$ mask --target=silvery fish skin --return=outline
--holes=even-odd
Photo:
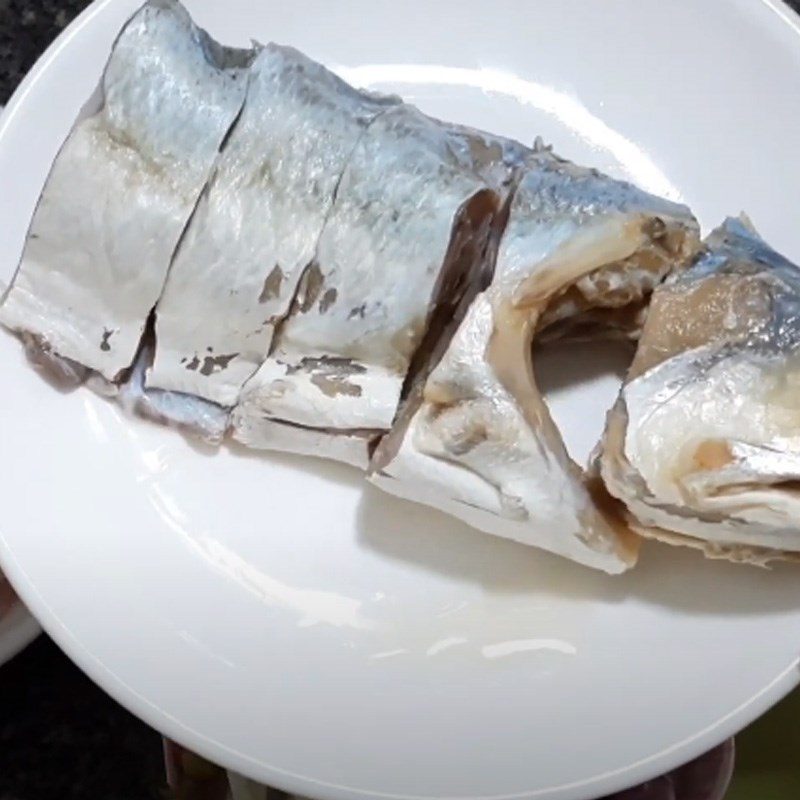
[[[253,53],[222,48],[194,25],[184,8],[172,0],[151,0],[129,21],[115,42],[92,113],[77,122],[54,164],[36,209],[16,278],[0,305],[0,323],[22,334],[51,360],[62,358],[68,363],[75,362],[113,382],[133,363],[149,314],[161,294],[175,248],[209,175],[220,146],[242,106],[246,81],[243,74]]]
[[[188,393],[230,408],[236,404],[242,387],[266,359],[277,324],[288,311],[302,273],[312,260],[342,174],[366,127],[377,115],[401,101],[360,92],[294,49],[271,44],[264,47],[250,69],[244,109],[226,144],[176,257],[156,312],[156,350],[154,363],[147,376],[147,387]]]
[[[470,291],[484,269],[486,249],[515,160],[514,152],[523,146],[436,122],[409,105],[389,109],[372,123],[355,150],[342,177],[335,202],[290,314],[280,328],[273,353],[245,388],[232,417],[234,437],[252,447],[309,451],[306,443],[311,435],[317,455],[341,459],[365,468],[371,442],[391,428],[411,364],[432,324],[439,302],[457,307],[461,293]]]
[[[729,219],[707,239],[707,249],[687,271],[676,275],[655,293],[636,357],[620,397],[609,418],[599,465],[608,490],[624,502],[642,534],[704,549],[709,556],[762,564],[772,559],[800,553],[800,500],[796,488],[800,465],[800,269],[765,243],[745,218]]]
[[[551,551],[610,573],[621,573],[636,561],[636,541],[601,488],[587,483],[579,467],[571,460],[534,382],[532,344],[536,335],[550,325],[596,308],[611,312],[642,301],[669,270],[687,261],[698,246],[697,224],[687,208],[646,194],[633,187],[563,161],[540,147],[531,157],[515,194],[491,285],[475,300],[448,349],[428,379],[418,399],[406,408],[396,429],[380,444],[373,462],[373,482],[392,493],[437,507],[481,530]]]

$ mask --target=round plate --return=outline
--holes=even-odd
[[[716,744],[778,700],[800,678],[800,573],[787,566],[768,572],[705,561],[694,553],[648,545],[638,570],[617,580],[467,529],[441,515],[382,495],[345,468],[300,459],[199,451],[170,431],[127,419],[113,406],[84,391],[61,395],[26,366],[17,341],[1,336],[0,356],[4,377],[0,480],[4,493],[0,562],[51,636],[104,688],[156,728],[215,761],[262,781],[318,798],[590,798],[642,781]],[[253,38],[291,43],[361,84],[400,92],[431,113],[531,141],[539,133],[561,153],[691,203],[706,228],[744,207],[774,246],[800,261],[797,209],[800,165],[792,132],[800,126],[800,39],[796,20],[776,4],[752,0],[690,0],[587,3],[583,0],[395,1],[381,0],[193,0],[189,9],[218,39],[242,44]],[[94,89],[113,37],[138,0],[107,0],[92,7],[53,47],[21,87],[0,124],[0,278],[10,279],[46,172],[81,105]],[[575,455],[583,459],[597,437],[617,386],[610,364],[573,348],[552,356],[543,381]]]

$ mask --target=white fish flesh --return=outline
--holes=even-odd
[[[534,382],[531,345],[538,331],[590,309],[607,310],[610,321],[621,307],[640,304],[672,267],[686,261],[697,245],[697,225],[687,208],[648,195],[631,186],[564,162],[541,148],[531,156],[514,198],[491,286],[477,297],[448,349],[416,397],[411,397],[396,427],[375,452],[373,482],[392,493],[437,507],[481,530],[540,547],[611,573],[621,572],[635,561],[636,543],[600,486],[587,484],[578,466],[571,460]]]
[[[656,291],[635,360],[616,407],[610,414],[600,464],[602,476],[610,492],[626,504],[641,534],[704,549],[709,556],[760,563],[800,552],[800,357],[800,268],[770,248],[745,219],[729,219],[707,239],[707,249],[687,271],[676,275]]]
[[[0,322],[27,337],[52,361],[60,357],[67,372],[78,364],[114,382],[132,364],[150,313],[162,291],[175,248],[205,184],[220,146],[242,106],[246,82],[244,73],[253,53],[222,48],[194,25],[183,7],[170,0],[152,0],[130,20],[116,41],[98,93],[98,107],[76,124],[55,162],[34,215],[18,272],[0,307]]]
[[[371,442],[391,428],[411,362],[438,315],[452,316],[465,294],[480,284],[494,223],[502,204],[501,195],[514,169],[515,152],[525,148],[434,122],[409,105],[388,109],[372,123],[360,141],[342,177],[333,208],[290,313],[280,329],[272,355],[245,387],[232,419],[235,438],[252,447],[292,449],[292,436],[298,437],[297,449],[305,453],[308,437],[312,435],[317,456],[340,457],[343,447],[348,461],[366,467]]]
[[[172,266],[163,296],[157,305],[155,361],[147,377],[147,387],[183,392],[232,408],[237,403],[242,386],[262,364],[269,351],[275,326],[287,312],[304,269],[311,263],[345,166],[371,119],[400,100],[358,92],[323,67],[291,48],[268,44],[250,68],[247,94],[242,114],[229,138]]]

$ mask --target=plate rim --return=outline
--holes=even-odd
[[[30,625],[24,628],[27,639],[9,658],[14,657],[42,632],[46,633],[85,674],[123,707],[161,734],[174,739],[206,759],[219,764],[223,753],[226,760],[221,766],[295,795],[323,792],[312,796],[333,800],[374,799],[387,800],[455,800],[439,796],[411,795],[367,791],[320,781],[264,764],[209,738],[181,722],[137,692],[85,648],[44,598],[13,554],[0,527],[0,567],[15,587]],[[623,767],[576,782],[515,794],[471,796],[457,800],[532,800],[545,796],[567,800],[585,800],[584,789],[600,797],[630,788],[667,772],[704,754],[748,726],[800,685],[800,659],[799,655],[766,685],[751,697],[704,729],[658,753]],[[21,108],[40,76],[79,32],[116,0],[94,0],[56,38],[35,62],[0,112],[0,137]],[[782,0],[752,0],[754,6],[762,5],[772,12],[800,38],[800,13]]]
[[[760,0],[764,5],[775,13],[796,33],[800,36],[800,9],[796,9],[789,4],[787,0]]]

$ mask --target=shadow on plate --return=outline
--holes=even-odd
[[[234,458],[267,463],[305,475],[310,474],[343,487],[362,490],[358,511],[357,534],[360,545],[392,560],[406,564],[418,570],[477,585],[498,596],[513,595],[564,597],[581,601],[619,603],[631,600],[668,607],[689,613],[762,615],[795,610],[800,606],[800,566],[779,565],[770,571],[708,560],[693,551],[647,542],[638,568],[621,577],[610,577],[535,549],[483,534],[440,512],[384,494],[366,482],[358,470],[337,463],[295,455],[250,450],[232,441],[223,446]],[[542,388],[555,393],[585,381],[619,373],[621,353],[601,358],[564,359],[566,345],[560,345],[548,354]],[[181,437],[196,453],[209,457],[219,451],[162,426],[165,437],[170,434]],[[123,416],[120,410],[117,415],[121,424],[150,426],[154,423]],[[592,352],[604,352],[599,344]]]
[[[535,368],[537,385],[543,397],[606,377],[612,377],[621,383],[627,372],[635,352],[633,343],[620,339],[613,339],[602,341],[585,341],[581,340],[554,342],[535,348],[533,362]]]
[[[800,566],[783,564],[770,570],[710,560],[691,550],[650,542],[645,543],[637,568],[622,576],[608,576],[538,550],[479,532],[440,512],[384,494],[368,485],[362,495],[358,516],[358,538],[363,547],[424,572],[478,585],[488,593],[560,597],[589,602],[618,603],[628,600],[667,607],[693,614],[745,614],[762,615],[793,611],[800,607]]]

